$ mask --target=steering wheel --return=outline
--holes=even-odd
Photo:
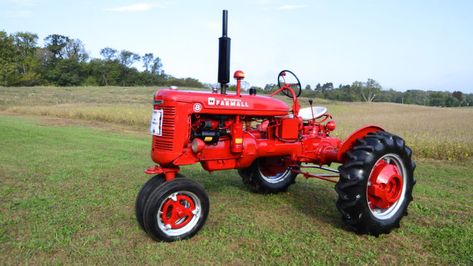
[[[278,78],[278,87],[281,88],[287,86],[293,89],[296,96],[296,98],[300,96],[302,91],[301,88],[301,84],[299,80],[296,75],[292,72],[288,70],[284,70],[279,73]],[[282,93],[290,98],[293,98],[292,94],[288,91],[283,89]]]

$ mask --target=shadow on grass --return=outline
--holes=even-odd
[[[296,184],[290,187],[288,191],[285,195],[287,202],[300,212],[307,216],[310,223],[312,219],[330,227],[335,227],[341,229],[346,229],[341,221],[340,216],[335,204],[337,199],[337,196],[332,184],[327,182],[316,180],[305,180],[301,175],[296,180]]]
[[[209,195],[216,195],[225,197],[225,193],[228,193],[229,197],[235,197],[235,194],[246,199],[252,203],[253,208],[275,208],[277,212],[279,208],[286,206],[293,208],[307,218],[307,222],[310,223],[321,224],[324,226],[333,227],[346,230],[341,220],[340,215],[335,205],[337,197],[333,184],[317,180],[306,180],[302,176],[298,176],[296,180],[296,184],[290,186],[287,192],[275,194],[261,194],[252,192],[243,184],[236,170],[226,171],[220,171],[210,174],[202,169],[198,170],[198,165],[183,170],[182,173],[201,184]]]

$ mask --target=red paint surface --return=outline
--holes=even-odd
[[[342,143],[340,139],[328,136],[335,128],[335,123],[329,114],[320,121],[303,121],[297,115],[299,106],[295,96],[291,113],[287,104],[281,100],[265,96],[243,94],[239,96],[235,94],[224,95],[215,93],[162,89],[157,92],[154,98],[155,102],[154,109],[163,109],[162,136],[153,136],[153,141],[151,157],[160,167],[156,169],[147,170],[150,174],[162,171],[166,176],[166,180],[171,180],[179,170],[178,166],[192,164],[200,162],[205,170],[211,171],[249,167],[255,159],[262,157],[282,157],[291,164],[295,164],[303,162],[322,165],[334,162],[343,162],[345,152],[350,149],[356,140],[371,132],[375,132],[383,129],[376,126],[368,126],[356,131]],[[218,141],[205,141],[205,146],[196,153],[192,152],[191,143],[201,126],[205,124],[205,130],[212,132],[221,132]],[[198,103],[203,107],[196,113],[193,107]],[[285,88],[294,94],[292,88]]]
[[[380,160],[375,166],[370,176],[370,184],[368,187],[368,201],[370,205],[370,208],[387,209],[393,205],[400,198],[402,193],[403,183],[401,172],[399,168],[394,164],[388,164],[385,160]]]

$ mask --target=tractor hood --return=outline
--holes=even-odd
[[[212,114],[244,115],[257,116],[283,116],[288,114],[289,108],[287,104],[281,100],[266,96],[252,95],[242,95],[238,96],[232,93],[226,94],[212,93],[200,91],[186,91],[174,89],[162,89],[157,91],[154,98],[156,104],[162,104],[167,105],[167,101],[192,104],[193,113]]]

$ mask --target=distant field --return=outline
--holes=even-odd
[[[444,108],[386,103],[355,103],[337,102],[315,99],[315,104],[327,106],[339,126],[334,134],[344,138],[353,130],[363,125],[370,124],[378,124],[391,132],[402,136],[413,149],[415,158],[426,158],[452,160],[462,160],[473,156],[473,108]],[[0,111],[11,113],[47,116],[113,123],[133,127],[144,132],[148,126],[150,115],[152,96],[157,88],[145,87],[76,87],[60,88],[46,87],[24,88],[0,88]],[[300,101],[303,106],[309,105],[307,99],[301,98]],[[280,97],[287,102],[288,98]]]
[[[394,230],[391,234],[378,237],[357,235],[345,229],[335,206],[336,194],[331,183],[299,177],[288,192],[275,195],[262,195],[249,192],[243,185],[236,171],[217,172],[209,174],[196,165],[183,168],[182,173],[203,185],[210,197],[210,217],[201,232],[189,240],[172,243],[158,243],[153,241],[140,230],[134,216],[134,202],[136,194],[147,178],[141,171],[152,164],[149,157],[150,137],[144,134],[123,130],[112,124],[103,123],[91,126],[87,123],[76,123],[71,119],[0,114],[0,261],[2,265],[32,264],[37,265],[75,264],[126,265],[156,264],[173,265],[265,265],[284,264],[307,265],[333,264],[354,265],[436,265],[440,264],[469,265],[473,264],[473,199],[471,194],[473,161],[456,162],[421,160],[417,164],[414,200],[399,229]]]

